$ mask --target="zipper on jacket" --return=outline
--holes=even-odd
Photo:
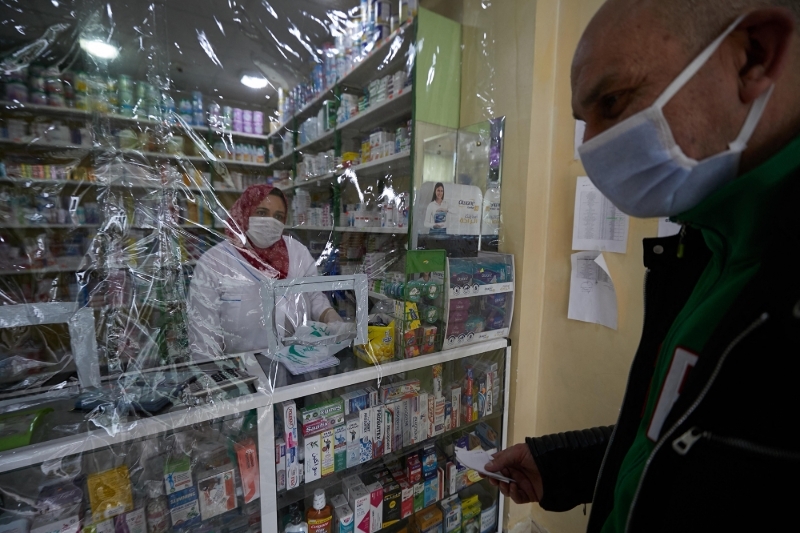
[[[681,456],[685,456],[695,444],[700,440],[706,440],[745,451],[778,459],[800,461],[800,452],[795,452],[761,445],[739,438],[720,436],[708,431],[704,431],[694,427],[673,441],[672,446],[675,451]]]
[[[769,314],[765,312],[733,340],[724,351],[711,376],[697,398],[687,410],[660,439],[649,456],[643,470],[629,510],[625,528],[626,533],[629,531],[631,519],[645,478],[653,459],[667,441],[672,435],[688,418],[698,407],[710,390],[719,374],[724,363],[731,352],[742,340],[768,320]],[[693,445],[697,439],[695,439],[689,446]]]
[[[598,474],[593,495],[592,501],[595,501],[598,489],[610,450],[614,440],[622,413],[622,409],[620,409],[620,413],[610,436]],[[644,333],[644,329],[646,325],[647,295],[647,284],[650,272],[649,268],[645,270],[643,286],[643,327],[642,336]],[[624,406],[626,402],[631,379],[633,375],[629,375],[628,381],[621,405]]]

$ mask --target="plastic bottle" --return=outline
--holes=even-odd
[[[331,533],[333,515],[331,506],[326,504],[325,493],[323,489],[318,489],[314,490],[313,508],[307,511],[308,533]]]
[[[482,210],[482,214],[481,235],[498,235],[500,224],[500,205],[501,193],[498,181],[490,181],[484,196]]]
[[[290,508],[291,517],[289,523],[285,529],[285,533],[308,533],[309,530],[307,522],[302,521],[302,514],[296,504],[292,504]]]

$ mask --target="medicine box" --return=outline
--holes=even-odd
[[[304,437],[304,474],[306,483],[314,481],[321,478],[322,465],[321,462],[321,457],[320,434],[308,437]]]
[[[181,491],[168,495],[168,504],[172,524],[174,530],[187,530],[191,531],[194,527],[199,525],[201,521],[201,516],[197,490],[195,487],[190,487]]]

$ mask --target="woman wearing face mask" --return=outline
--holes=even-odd
[[[267,185],[256,185],[247,188],[231,209],[225,240],[213,247],[201,257],[196,266],[190,288],[188,311],[191,350],[196,358],[213,358],[224,353],[237,353],[262,349],[268,346],[266,323],[262,308],[261,284],[268,279],[290,279],[318,275],[315,261],[306,247],[292,238],[282,234],[287,216],[288,201],[280,190]],[[278,302],[272,313],[280,335],[285,336],[305,317],[313,321],[332,322],[341,320],[323,293],[305,293]]]

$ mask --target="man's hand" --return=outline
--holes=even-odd
[[[543,495],[543,489],[542,480],[536,464],[527,445],[522,442],[495,454],[492,461],[486,464],[485,469],[489,472],[499,473],[506,477],[514,479],[516,483],[509,483],[489,478],[490,483],[495,486],[499,486],[500,490],[506,497],[510,497],[516,504],[523,504],[540,501]]]

